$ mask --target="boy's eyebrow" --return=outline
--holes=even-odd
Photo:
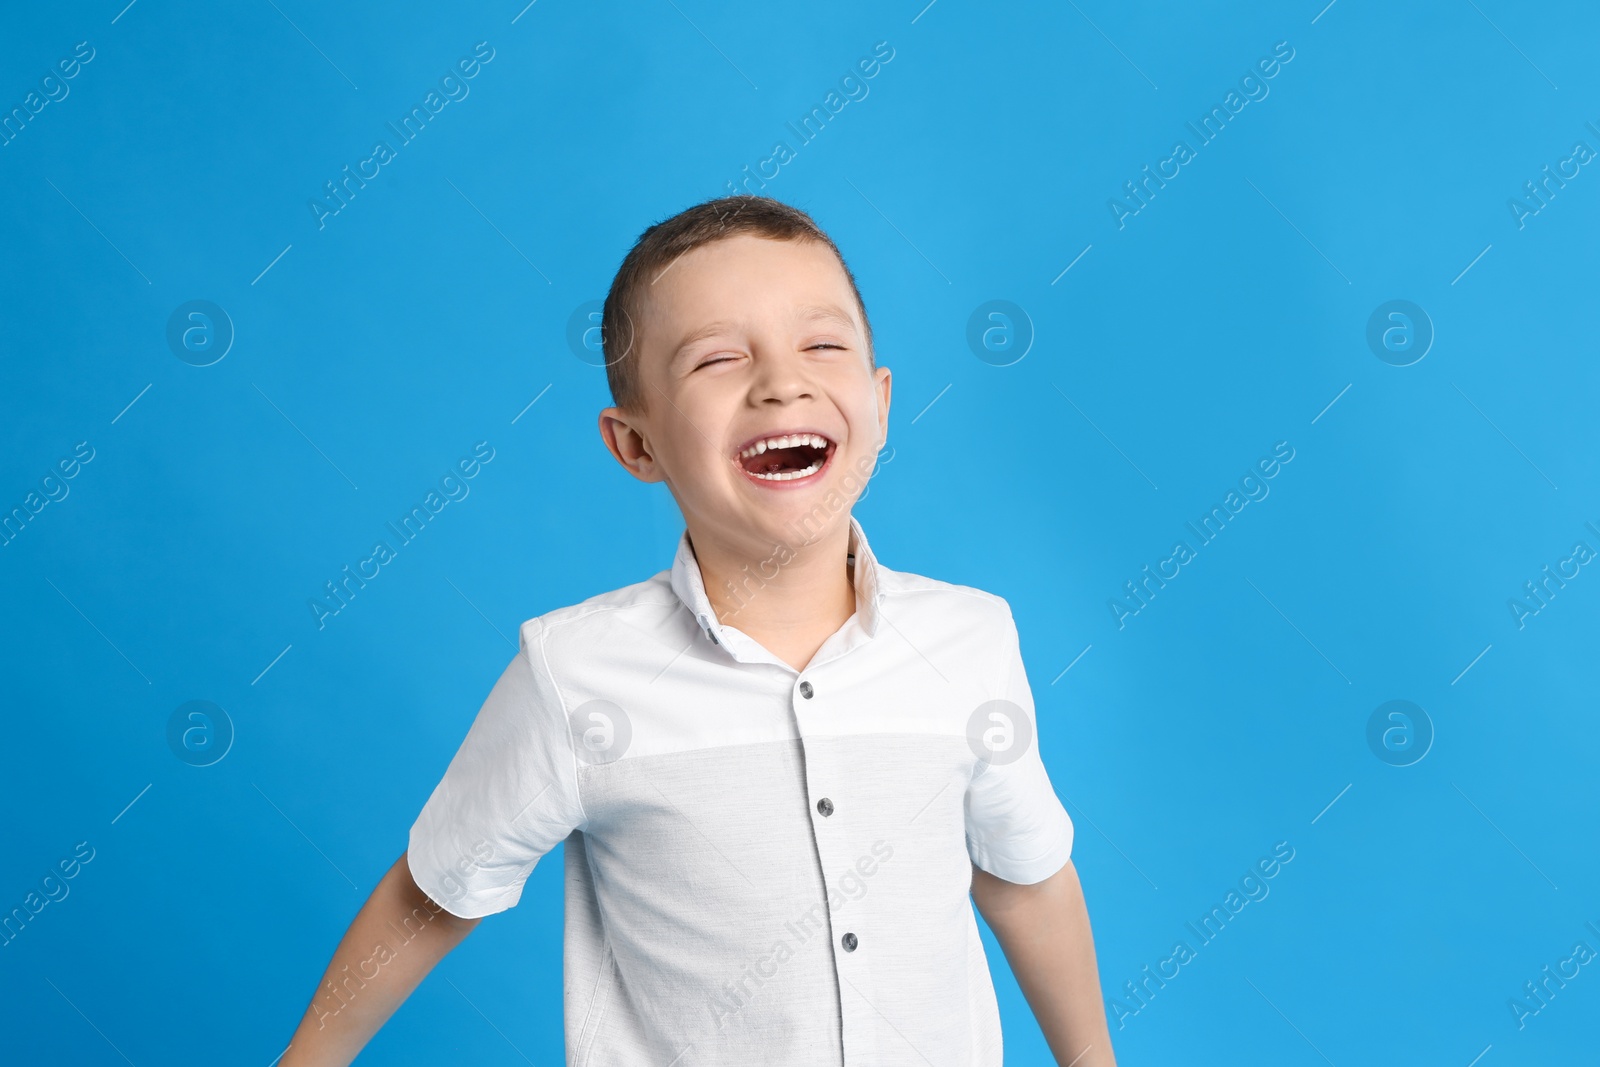
[[[831,304],[805,305],[798,308],[799,318],[804,321],[820,321],[831,322],[851,331],[856,330],[856,323],[848,314],[836,305]],[[675,348],[669,360],[669,367],[676,365],[689,347],[698,342],[717,335],[732,328],[733,324],[721,319],[700,327],[684,337]]]
[[[831,321],[853,331],[856,327],[856,323],[849,314],[833,304],[806,305],[799,308],[800,317],[805,320],[818,320]]]
[[[724,332],[732,326],[729,322],[719,320],[705,325],[693,331],[683,338],[675,348],[669,360],[668,367],[674,367],[684,356],[686,352],[693,344]]]

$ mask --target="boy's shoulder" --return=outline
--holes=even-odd
[[[671,570],[662,570],[649,578],[588,597],[575,603],[556,608],[527,620],[521,626],[548,634],[560,632],[577,636],[587,631],[611,629],[620,623],[640,628],[659,623],[683,605],[671,587]]]
[[[918,607],[932,605],[942,600],[963,610],[1010,617],[1011,610],[1008,601],[999,595],[977,587],[945,581],[913,572],[889,570],[880,563],[877,567],[879,583],[888,600],[901,599]]]
[[[879,565],[880,610],[902,635],[918,648],[959,647],[965,650],[962,655],[980,661],[994,655],[1005,656],[1019,640],[1011,606],[1004,597],[978,587],[946,581],[913,572],[889,570]]]

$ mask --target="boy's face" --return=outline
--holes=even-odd
[[[891,387],[889,369],[870,367],[863,324],[842,265],[825,245],[809,241],[779,241],[743,234],[696,247],[659,274],[644,299],[632,358],[638,358],[646,412],[628,415],[613,406],[600,413],[600,430],[609,450],[633,475],[647,482],[666,481],[691,528],[715,530],[725,543],[744,543],[754,549],[780,542],[794,545],[800,532],[790,526],[810,514],[812,532],[846,520],[885,439]],[[771,438],[797,436],[785,447]]]

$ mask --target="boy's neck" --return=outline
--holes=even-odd
[[[747,548],[720,540],[712,530],[690,531],[690,543],[701,571],[702,583],[719,623],[739,630],[801,672],[816,652],[856,612],[856,594],[847,558],[851,529],[847,514],[817,541],[777,553],[769,547],[752,558]]]

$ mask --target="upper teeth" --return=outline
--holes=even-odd
[[[828,440],[817,434],[804,433],[792,435],[773,437],[758,442],[740,452],[741,459],[759,455],[770,449],[778,449],[806,445],[817,448],[827,448]]]

